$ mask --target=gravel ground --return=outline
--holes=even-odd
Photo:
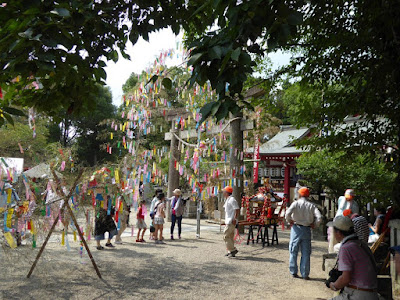
[[[124,245],[119,245],[114,249],[96,250],[94,240],[90,241],[89,245],[102,274],[103,280],[99,280],[88,258],[81,259],[79,253],[79,242],[73,242],[70,235],[70,252],[54,238],[48,245],[31,278],[27,280],[26,276],[38,250],[33,250],[28,246],[21,247],[16,250],[0,249],[0,299],[159,299],[305,299],[328,298],[333,295],[325,286],[323,282],[325,275],[321,269],[322,255],[327,249],[327,242],[313,241],[313,251],[311,261],[311,280],[293,279],[288,272],[288,254],[289,230],[279,231],[279,245],[262,248],[260,244],[246,246],[245,242],[237,246],[240,251],[236,258],[224,258],[223,234],[219,230],[219,226],[202,222],[201,239],[195,239],[195,220],[184,219],[182,240],[171,241],[166,239],[166,245],[156,245],[151,242],[140,244],[135,242],[135,238],[131,236],[131,228],[127,229],[123,237]],[[167,229],[164,237],[169,238]],[[61,235],[56,232],[55,236]]]

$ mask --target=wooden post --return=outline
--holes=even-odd
[[[96,264],[89,248],[84,237],[79,225],[71,208],[68,204],[68,200],[70,198],[70,194],[69,197],[66,197],[64,201],[65,201],[64,204],[67,208],[68,211],[72,219],[80,237],[80,238],[84,245],[89,257],[96,272],[99,278],[102,279],[101,274]],[[53,176],[56,180],[56,182],[59,183],[59,179],[56,174],[54,170],[52,170]],[[65,193],[60,188],[60,191],[65,197]],[[81,173],[81,175],[83,171],[82,169]],[[57,187],[59,187],[59,186],[57,183]],[[71,191],[70,193],[72,195]]]
[[[41,248],[38,253],[32,266],[27,276],[29,279],[33,271],[47,244],[50,237],[53,232],[56,225],[58,221],[58,219],[57,217],[54,221],[52,226]],[[79,174],[74,183],[67,197],[64,199],[64,203],[61,209],[64,209],[66,205],[68,202],[68,200],[72,195],[79,180],[82,175],[83,171],[83,169],[82,169]],[[58,183],[60,181],[57,181],[57,185]]]

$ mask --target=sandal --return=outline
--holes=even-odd
[[[136,239],[136,242],[141,242],[141,240],[140,239]]]
[[[106,243],[105,247],[106,246],[107,247],[114,248],[115,246],[111,244],[113,243]]]
[[[104,247],[102,246],[97,246],[97,248],[96,246],[97,250],[104,250]]]
[[[140,242],[147,242],[143,239],[141,239]]]

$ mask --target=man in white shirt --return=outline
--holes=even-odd
[[[224,204],[225,214],[225,220],[224,239],[226,246],[227,252],[226,257],[234,257],[238,252],[234,245],[234,241],[235,227],[237,223],[237,217],[238,219],[240,209],[236,200],[232,195],[233,191],[232,187],[226,186],[223,191],[224,198],[226,199]]]
[[[299,200],[293,202],[287,211],[285,217],[287,222],[288,222],[292,225],[290,237],[289,251],[290,253],[289,268],[290,272],[294,278],[298,278],[298,270],[297,259],[299,247],[301,250],[300,272],[304,280],[309,280],[311,247],[311,229],[315,228],[321,221],[321,215],[317,207],[312,203],[307,200],[310,194],[309,188],[304,187],[298,190],[299,196]]]

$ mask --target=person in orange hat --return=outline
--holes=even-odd
[[[303,187],[298,190],[299,195],[299,199],[291,204],[285,215],[285,220],[293,226],[291,228],[289,250],[290,254],[289,265],[289,270],[294,278],[298,278],[298,271],[297,258],[299,249],[301,249],[300,271],[303,279],[308,280],[310,271],[311,240],[311,229],[315,228],[321,221],[321,214],[317,207],[312,203],[307,200],[310,195],[309,188]]]
[[[338,216],[342,215],[345,210],[349,209],[353,212],[351,213],[355,213],[359,214],[360,213],[358,204],[357,203],[354,199],[355,194],[353,189],[347,189],[345,192],[344,196],[339,197],[338,202],[338,209],[336,214],[335,217]]]
[[[224,206],[225,212],[225,220],[224,239],[226,246],[227,252],[226,257],[234,257],[239,252],[234,245],[234,237],[235,229],[240,210],[236,199],[232,196],[233,190],[231,186],[228,186],[223,189],[223,193],[225,200]]]
[[[354,214],[359,214],[360,212],[359,207],[357,203],[354,199],[355,194],[353,189],[347,189],[345,192],[344,196],[339,197],[338,200],[338,209],[336,213],[335,217],[339,216],[343,216],[345,214],[343,214],[345,210],[350,209],[353,215]],[[329,243],[328,250],[329,253],[333,253],[337,252],[337,247],[335,250],[335,246],[338,242],[335,237],[333,233],[333,227],[329,226],[328,228],[328,232],[327,233],[329,238],[328,239]]]

